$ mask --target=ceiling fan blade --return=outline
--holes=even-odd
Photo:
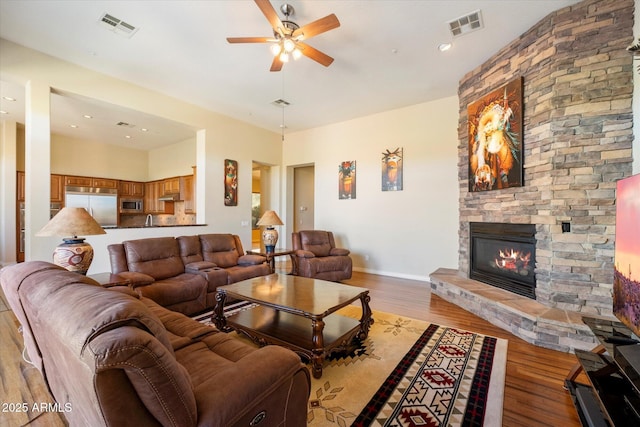
[[[270,71],[273,72],[281,71],[283,64],[284,63],[280,60],[278,55],[275,56],[271,66]]]
[[[335,59],[314,48],[304,43],[298,42],[297,44],[302,54],[326,67],[328,67]]]
[[[335,14],[330,14],[330,15],[312,22],[301,27],[293,32],[292,36],[300,40],[304,40],[325,32],[339,27],[340,23],[338,19]]]
[[[275,39],[271,37],[228,37],[227,40],[230,43],[266,43],[275,41]]]
[[[276,30],[279,28],[283,28],[283,25],[277,13],[271,4],[269,0],[255,0],[255,2],[269,22],[274,30]]]

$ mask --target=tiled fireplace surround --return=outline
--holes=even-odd
[[[432,292],[537,345],[564,351],[594,348],[596,340],[581,319],[582,315],[611,317],[615,221],[615,182],[632,174],[632,97],[634,64],[626,48],[633,40],[633,0],[588,0],[552,13],[461,80],[459,90],[459,232],[459,270],[441,268],[430,275]],[[488,92],[519,76],[523,76],[524,138],[524,186],[515,188],[471,193],[468,189],[468,162],[467,105]],[[469,279],[469,222],[523,223],[536,225],[536,300],[530,299]],[[562,233],[562,222],[569,223],[571,231]]]

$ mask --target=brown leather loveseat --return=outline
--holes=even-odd
[[[306,425],[307,407],[310,384],[308,371],[294,352],[277,346],[255,348],[237,338],[162,307],[147,298],[139,297],[127,287],[104,288],[91,279],[46,262],[31,261],[4,268],[0,275],[0,282],[10,305],[22,326],[26,350],[33,365],[41,372],[52,395],[61,408],[65,408],[64,415],[72,426],[195,426],[220,427],[256,425],[263,426],[297,427]]]
[[[296,275],[330,281],[337,281],[350,279],[352,275],[352,261],[349,255],[350,251],[343,248],[336,248],[335,240],[332,232],[320,230],[300,230],[302,231],[292,233],[292,243],[294,251],[294,271]]]
[[[215,305],[216,287],[271,273],[265,258],[257,255],[245,255],[239,237],[231,234],[205,234],[191,236],[150,238],[126,241],[108,246],[112,273],[118,274],[131,282],[131,287],[142,296],[152,299],[163,307],[189,315],[201,312]]]

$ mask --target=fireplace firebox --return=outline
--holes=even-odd
[[[534,299],[536,282],[535,277],[535,225],[527,224],[493,223],[479,223],[471,222],[470,227],[470,278]]]

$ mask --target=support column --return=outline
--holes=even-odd
[[[17,259],[17,209],[16,202],[17,196],[16,192],[17,136],[17,123],[14,121],[4,121],[0,123],[0,267],[8,264],[15,263]]]
[[[50,204],[50,169],[51,147],[50,87],[42,82],[30,81],[26,83],[25,100],[25,229],[26,233],[25,242],[25,260],[44,260],[51,261],[51,255],[53,248],[48,244],[44,244],[43,240],[34,236],[49,220]]]

